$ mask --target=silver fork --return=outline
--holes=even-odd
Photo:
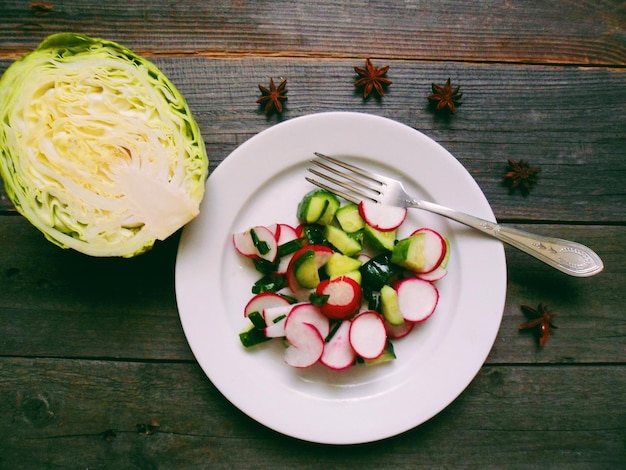
[[[586,277],[594,275],[602,271],[603,263],[596,253],[584,245],[571,241],[539,235],[504,226],[430,202],[415,199],[408,194],[400,181],[360,168],[337,159],[315,152],[318,158],[310,161],[324,172],[309,167],[308,171],[334,186],[306,177],[308,181],[349,201],[356,203],[363,199],[368,199],[382,204],[420,209],[443,216],[475,229],[513,246],[555,268],[567,274],[578,277]]]

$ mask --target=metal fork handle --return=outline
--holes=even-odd
[[[603,268],[603,263],[597,254],[589,248],[581,244],[571,241],[538,235],[517,229],[502,226],[496,223],[492,222],[427,201],[411,200],[407,202],[407,206],[424,210],[438,214],[473,228],[513,246],[555,268],[570,275],[578,277],[587,277],[599,273]]]

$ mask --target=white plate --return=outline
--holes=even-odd
[[[483,364],[495,340],[502,317],[506,287],[506,266],[502,244],[446,219],[417,210],[411,210],[404,227],[430,226],[444,233],[451,241],[452,251],[448,275],[439,282],[440,302],[434,315],[405,338],[394,342],[397,360],[373,367],[360,366],[341,372],[327,370],[322,365],[300,371],[285,365],[282,358],[282,346],[278,340],[247,351],[240,344],[238,334],[247,324],[242,309],[251,296],[250,287],[259,276],[232,247],[231,234],[257,224],[266,225],[277,222],[296,224],[296,205],[302,196],[315,187],[304,180],[309,160],[315,151],[344,158],[354,163],[403,180],[411,194],[494,221],[490,206],[475,181],[456,159],[436,142],[410,127],[388,119],[359,113],[335,112],[300,117],[273,126],[245,142],[217,167],[210,177],[200,215],[183,230],[176,262],[176,293],[181,322],[194,355],[212,383],[240,410],[264,425],[286,435],[313,442],[339,444],[363,443],[388,438],[421,424],[445,408],[468,386]]]

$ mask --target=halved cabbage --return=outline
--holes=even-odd
[[[164,240],[198,214],[208,170],[208,159],[200,131],[182,95],[154,64],[116,43],[72,33],[63,33],[48,37],[38,48],[12,64],[0,79],[0,173],[4,179],[6,192],[18,210],[51,241],[60,246],[94,256],[134,256],[151,248],[156,240]]]

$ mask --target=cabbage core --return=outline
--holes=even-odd
[[[208,160],[199,129],[183,97],[155,65],[116,43],[74,34],[66,33],[51,36],[36,49],[11,65],[0,80],[0,170],[8,195],[18,210],[52,242],[94,256],[132,256],[148,250],[156,241],[165,239],[197,215],[208,171]]]

